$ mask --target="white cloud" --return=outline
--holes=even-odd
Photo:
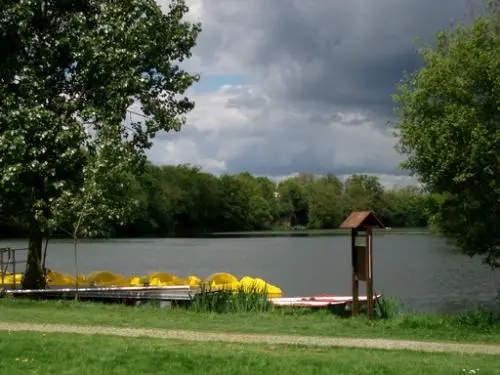
[[[330,173],[342,174],[346,172],[361,173],[368,172],[365,167],[375,172],[384,172],[397,164],[400,158],[394,149],[395,138],[381,130],[368,120],[359,125],[351,126],[352,120],[365,118],[359,113],[346,113],[339,117],[337,113],[323,113],[324,117],[318,117],[314,110],[290,106],[283,103],[276,103],[257,86],[247,85],[224,85],[214,92],[193,93],[192,97],[197,103],[194,111],[188,115],[188,123],[180,133],[169,134],[157,141],[152,151],[153,160],[164,163],[191,163],[204,166],[211,170],[234,173],[245,170],[258,174],[277,175],[286,175],[297,172]]]
[[[213,132],[217,133],[229,130],[238,131],[252,123],[252,116],[256,114],[255,111],[243,111],[239,108],[235,106],[229,106],[228,102],[241,92],[251,93],[252,87],[224,85],[214,92],[194,94],[195,102],[195,109],[188,115],[189,124],[202,132]]]
[[[154,163],[161,164],[170,164],[174,165],[183,164],[190,164],[199,166],[204,170],[208,171],[215,174],[219,174],[225,172],[227,168],[225,161],[203,156],[194,140],[189,138],[172,137],[172,139],[167,140],[156,143],[150,153],[151,158]]]

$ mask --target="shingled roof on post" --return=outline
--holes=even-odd
[[[353,211],[340,226],[341,229],[357,229],[370,228],[377,227],[382,228],[384,227],[380,220],[376,216],[372,211]]]

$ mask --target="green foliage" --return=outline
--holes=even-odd
[[[198,168],[186,165],[174,166],[158,166],[148,165],[145,172],[137,177],[138,189],[133,195],[135,200],[141,202],[137,217],[125,226],[115,226],[115,233],[120,236],[164,236],[168,235],[185,236],[214,232],[270,230],[281,228],[336,229],[352,210],[373,209],[385,225],[399,227],[426,226],[430,217],[436,213],[435,199],[417,188],[412,187],[384,190],[376,178],[369,176],[352,176],[343,184],[336,176],[310,177],[299,176],[287,179],[277,184],[264,177],[258,177],[245,173],[217,177],[203,172]]]
[[[250,192],[244,181],[236,176],[226,176],[228,175],[220,177],[220,208],[223,214],[221,216],[221,225],[229,231],[237,230],[240,228],[244,230],[248,230],[252,228],[250,223],[255,220],[251,217],[250,206],[251,199]]]
[[[34,288],[43,285],[41,262],[41,243],[52,231],[63,229],[88,235],[104,228],[108,222],[124,222],[134,209],[135,202],[126,191],[130,176],[144,161],[144,149],[150,147],[152,137],[159,131],[179,130],[184,121],[184,114],[193,108],[193,103],[181,95],[197,80],[197,76],[179,69],[179,63],[189,56],[201,27],[185,22],[182,18],[188,9],[183,0],[172,0],[166,15],[153,0],[96,1],[60,1],[3,1],[0,13],[0,43],[7,48],[0,55],[0,205],[2,212],[25,221],[30,243],[24,286]],[[132,123],[124,121],[129,107],[135,103],[140,106],[148,120]]]
[[[399,316],[403,313],[403,307],[400,301],[394,298],[386,297],[382,297],[377,299],[376,308],[376,312],[378,317],[382,319],[393,319]]]
[[[433,217],[433,226],[442,234],[454,239],[459,247],[469,255],[479,254],[484,256],[484,261],[492,267],[498,267],[500,255],[500,160],[498,156],[500,148],[500,112],[499,108],[500,88],[500,38],[499,7],[489,9],[489,14],[476,18],[470,27],[459,26],[449,31],[442,31],[437,36],[436,48],[424,47],[419,50],[424,63],[422,67],[404,79],[399,86],[399,94],[394,97],[400,118],[396,128],[400,138],[399,149],[408,157],[402,166],[417,174],[429,191],[441,196]]]
[[[343,186],[341,181],[336,176],[327,176],[319,179],[310,187],[309,202],[309,227],[317,229],[322,229],[337,228],[341,223],[345,215],[342,198],[342,192]]]
[[[212,290],[208,285],[202,285],[200,292],[192,301],[188,308],[193,311],[198,312],[221,313],[232,313],[261,312],[270,311],[272,306],[268,299],[267,294],[254,288],[239,288],[235,291],[227,289],[217,290]]]
[[[68,206],[61,215],[65,220],[66,231],[54,232],[63,235],[72,230],[72,224],[77,223],[79,216],[93,226],[83,226],[78,235],[93,236],[110,235],[124,237],[151,236],[191,236],[204,233],[235,231],[250,231],[280,229],[336,229],[353,209],[373,209],[385,225],[393,227],[425,227],[430,219],[434,220],[442,199],[440,195],[430,195],[415,187],[383,189],[377,179],[369,176],[354,176],[346,180],[345,184],[333,175],[318,177],[295,177],[276,183],[265,177],[257,177],[247,173],[217,177],[207,173],[201,172],[199,168],[187,165],[171,166],[156,166],[148,164],[142,173],[136,174],[122,172],[111,164],[100,172],[102,176],[97,198],[90,188],[67,202]],[[113,209],[118,211],[121,220],[111,219],[107,216]],[[376,188],[370,192],[363,181],[369,181]],[[91,202],[97,200],[109,202],[100,206]],[[3,226],[5,233],[12,233],[9,227]],[[85,186],[89,186],[92,179],[86,179]],[[84,211],[85,197],[90,197]],[[110,207],[110,211],[106,211],[105,207]]]
[[[280,216],[285,217],[289,217],[292,226],[301,225],[306,225],[308,221],[309,206],[307,200],[307,189],[310,184],[310,180],[305,181],[301,180],[299,175],[298,178],[290,178],[281,182],[278,186],[277,190],[280,198]]]
[[[395,227],[425,227],[430,219],[434,220],[440,203],[440,196],[427,194],[413,186],[387,190],[382,189],[382,194],[373,195],[362,186],[353,191],[351,180],[364,180],[356,176],[347,180],[345,185],[336,177],[331,175],[315,178],[304,182],[294,177],[277,184],[265,177],[256,177],[247,173],[235,175],[214,176],[189,165],[169,166],[147,165],[143,172],[136,174],[120,172],[119,166],[109,165],[101,171],[99,190],[92,190],[91,178],[85,179],[85,186],[90,186],[68,200],[57,200],[68,205],[60,209],[60,218],[64,219],[63,229],[53,233],[64,235],[73,230],[80,217],[88,223],[80,228],[78,236],[100,236],[109,235],[125,237],[150,236],[191,236],[203,233],[235,231],[285,229],[336,229],[353,209],[373,209],[385,225]],[[0,227],[0,232],[12,234],[12,228],[23,229],[17,222],[11,222],[9,227],[6,220]],[[119,215],[108,217],[114,209]],[[301,217],[301,224],[297,223],[297,217]],[[108,203],[99,206],[98,201]]]

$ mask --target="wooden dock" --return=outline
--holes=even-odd
[[[154,301],[173,304],[184,304],[192,300],[199,293],[200,289],[192,286],[145,286],[143,287],[88,287],[76,288],[72,287],[39,289],[35,290],[19,289],[4,289],[1,294],[5,296],[9,296],[17,298],[25,298],[51,300],[73,300],[77,297],[83,301],[120,302],[130,304],[135,304],[148,301],[152,302]]]
[[[132,287],[83,287],[77,289],[73,287],[50,288],[37,290],[15,289],[4,289],[0,292],[0,296],[9,296],[17,298],[24,298],[50,300],[73,300],[78,296],[79,301],[87,301],[117,303],[123,303],[133,305],[141,304],[147,302],[159,302],[161,306],[185,305],[191,302],[202,291],[197,287],[184,285],[182,286],[154,286]],[[310,297],[270,297],[269,302],[276,307],[326,309],[334,307],[338,310],[350,311],[353,300],[352,296],[321,295]],[[359,302],[366,304],[367,296],[359,296]],[[217,289],[212,292],[217,294]],[[381,298],[378,294],[375,298]]]

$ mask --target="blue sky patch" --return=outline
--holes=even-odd
[[[202,75],[199,81],[194,87],[197,92],[209,92],[216,91],[220,87],[224,85],[237,85],[246,84],[250,83],[250,77],[246,75]]]

